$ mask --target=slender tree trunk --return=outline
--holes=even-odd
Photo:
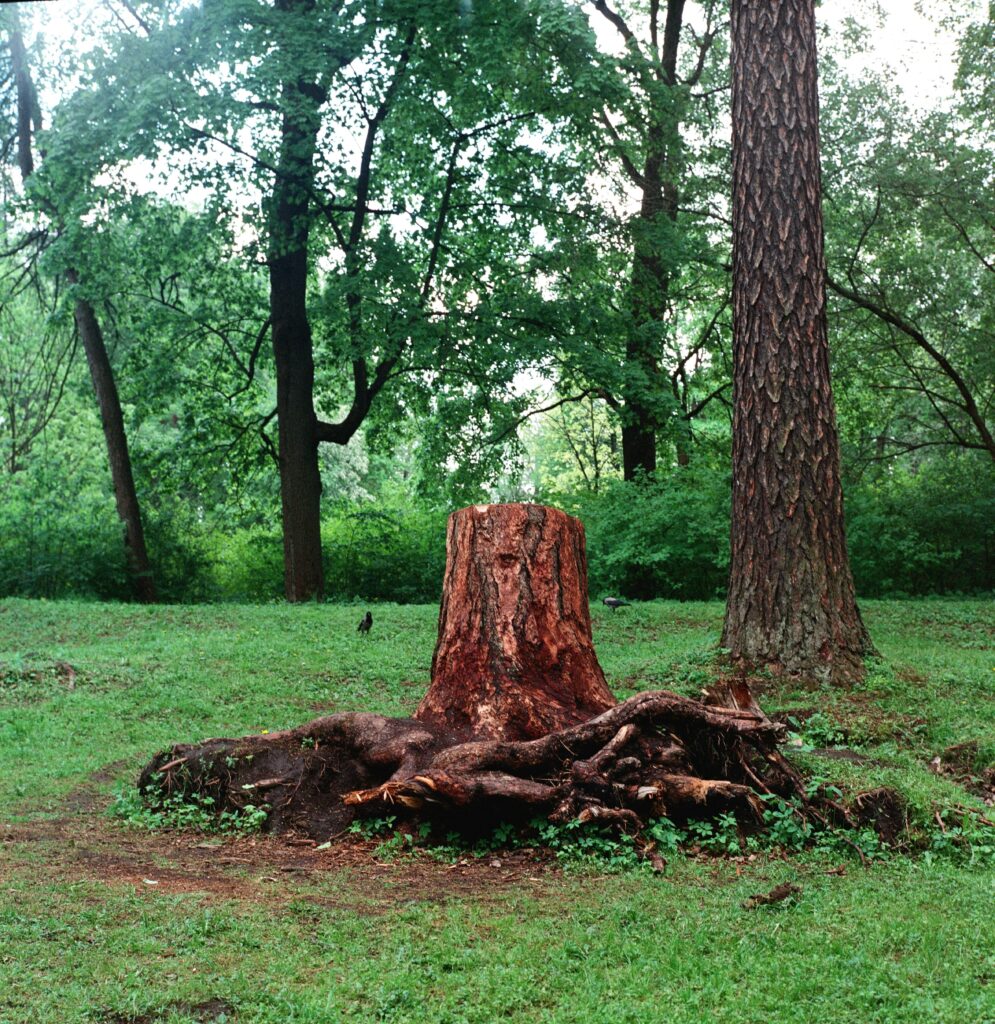
[[[819,150],[814,0],[732,0],[733,240],[734,380],[732,558],[723,642],[737,662],[837,682],[859,677],[871,645],[857,607],[846,548],[836,422],[829,376]]]
[[[318,109],[323,98],[320,88],[306,82],[288,82],[283,85],[284,110],[280,154],[271,202],[269,262],[271,329],[277,376],[277,402],[284,558],[285,595],[290,602],[322,598],[324,589],[320,526],[321,483],[318,456],[317,419],[313,402],[314,370],[312,337],[307,308],[308,239],[314,150],[320,123]]]
[[[141,513],[134,481],[127,439],[119,397],[101,329],[92,306],[86,299],[78,298],[75,303],[75,318],[86,356],[94,391],[100,411],[118,514],[125,528],[125,547],[129,574],[134,595],[141,603],[154,603],[157,599],[153,576],[146,548]],[[65,274],[70,285],[78,284],[78,273],[71,269]]]
[[[136,599],[144,603],[154,603],[157,596],[144,538],[144,533],[118,392],[101,330],[93,308],[87,300],[80,298],[75,301],[74,315],[83,345],[102,420],[117,510],[125,528],[125,552],[132,589]],[[33,132],[41,129],[41,112],[24,44],[17,8],[11,12],[12,30],[9,35],[12,64],[17,86],[18,112],[17,116],[18,164],[24,183],[34,171]],[[78,285],[78,274],[73,268],[65,273],[69,285]]]
[[[650,150],[644,165],[642,194],[638,219],[634,227],[633,260],[630,303],[631,323],[626,346],[626,372],[627,386],[623,394],[625,413],[622,429],[623,478],[630,481],[640,474],[654,474],[657,464],[656,423],[652,411],[653,397],[661,389],[659,361],[660,349],[658,337],[659,325],[667,309],[669,282],[669,272],[659,252],[658,240],[654,237],[656,219],[667,212],[662,179],[665,160],[663,134],[659,125],[650,127],[648,138]],[[676,192],[672,184],[669,191]],[[673,205],[676,216],[676,200]]]
[[[646,137],[647,151],[642,172],[640,209],[634,231],[631,301],[632,323],[626,346],[627,391],[623,396],[626,414],[622,429],[623,479],[632,480],[639,474],[653,474],[657,465],[657,423],[652,411],[653,400],[660,390],[660,346],[657,333],[668,308],[672,270],[658,242],[659,218],[664,217],[674,225],[677,219],[678,195],[675,164],[676,150],[680,144],[680,117],[664,116],[658,111],[649,111],[651,120]],[[659,65],[656,72],[666,88],[676,87],[676,69],[685,0],[668,0]]]

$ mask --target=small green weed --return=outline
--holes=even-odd
[[[847,744],[850,739],[849,733],[825,713],[820,711],[810,715],[801,721],[793,717],[788,716],[789,734],[792,738],[801,741],[801,749],[808,750],[830,748]]]
[[[995,829],[979,819],[980,815],[969,813],[952,814],[949,810],[937,811],[935,826],[928,831],[928,845],[923,854],[924,861],[931,866],[937,859],[945,859],[960,864],[995,869]]]
[[[213,798],[203,794],[176,794],[163,798],[157,806],[149,806],[135,787],[127,786],[117,791],[109,814],[129,825],[152,830],[179,829],[218,833],[248,833],[260,831],[268,818],[270,806],[248,804],[240,809],[217,812]]]

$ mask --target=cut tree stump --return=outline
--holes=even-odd
[[[587,720],[615,705],[593,647],[587,588],[585,541],[582,523],[558,510],[533,504],[473,505],[450,515],[447,536],[447,563],[430,687],[414,715],[418,720],[448,732],[460,740],[475,738],[514,740],[533,739]]]
[[[803,794],[801,780],[777,749],[784,728],[765,717],[744,683],[718,690],[703,703],[665,691],[643,692],[619,704],[608,688],[593,647],[587,590],[584,530],[580,522],[555,509],[530,504],[474,505],[449,516],[447,564],[431,683],[413,718],[397,719],[357,711],[323,717],[289,731],[176,746],[155,756],[141,773],[138,787],[152,805],[178,795],[211,796],[218,811],[265,805],[270,808],[268,828],[326,838],[344,830],[357,814],[407,813],[462,826],[481,826],[541,814],[555,821],[595,821],[634,831],[652,817],[700,818],[731,810],[746,819],[760,819],[762,793]]]

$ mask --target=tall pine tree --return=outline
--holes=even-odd
[[[814,0],[734,0],[732,7],[733,244],[734,378],[732,558],[723,641],[735,662],[839,683],[859,676],[871,644],[857,607],[846,547],[836,419],[829,372],[819,146],[817,72]]]

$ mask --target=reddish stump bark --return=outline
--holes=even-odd
[[[588,599],[585,539],[582,523],[558,510],[537,505],[475,505],[451,514],[447,534],[447,565],[430,686],[414,717],[459,738],[532,739],[587,720],[615,705],[593,647]]]

